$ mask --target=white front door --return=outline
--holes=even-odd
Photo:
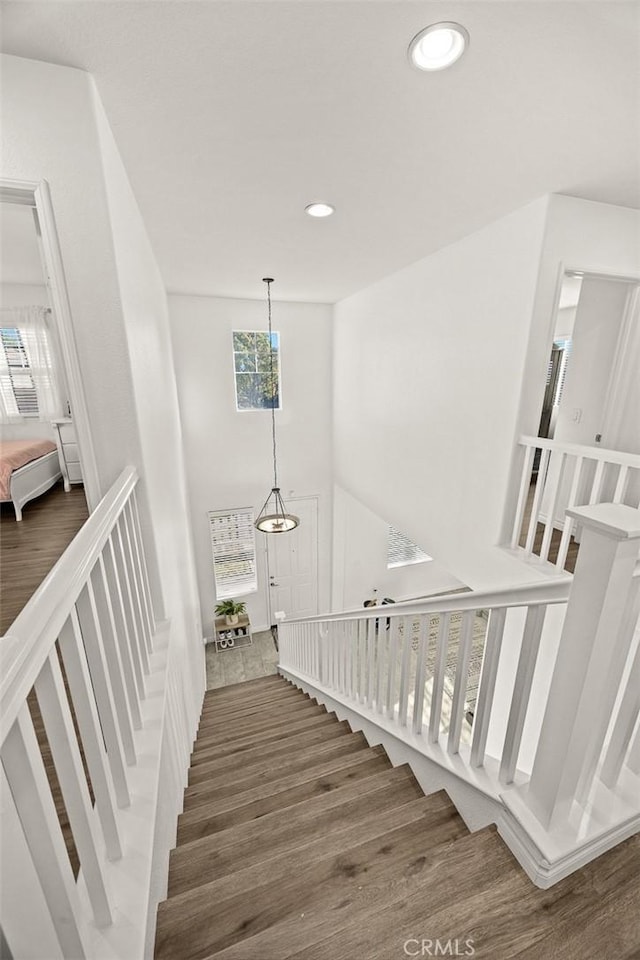
[[[300,524],[295,530],[282,534],[265,534],[267,542],[267,564],[268,568],[270,621],[272,625],[276,623],[275,613],[283,611],[288,619],[315,615],[318,611],[317,498],[301,498],[286,500],[288,510],[300,518]]]

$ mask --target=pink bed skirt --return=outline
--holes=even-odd
[[[50,440],[42,439],[35,439],[31,440],[10,440],[0,441],[0,500],[11,500],[10,483],[11,473],[30,462],[56,450],[56,444]]]

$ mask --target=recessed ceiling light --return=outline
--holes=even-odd
[[[320,218],[327,217],[333,214],[335,209],[332,205],[322,202],[315,202],[305,206],[305,211],[309,216]]]
[[[408,49],[410,61],[416,68],[427,71],[441,70],[451,65],[460,58],[469,42],[469,35],[465,28],[454,22],[440,22],[429,26],[418,33],[411,42]]]

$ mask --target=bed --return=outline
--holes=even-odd
[[[31,439],[27,440],[0,440],[0,502],[13,502],[17,522],[22,520],[22,509],[25,504],[50,489],[62,476],[56,444],[46,439]]]

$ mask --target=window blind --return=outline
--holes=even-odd
[[[253,508],[240,508],[228,511],[213,511],[208,514],[209,520],[216,594],[218,600],[226,599],[257,591],[257,583],[254,516]]]
[[[4,362],[1,366],[2,386],[3,395],[13,401],[9,413],[20,417],[38,418],[39,410],[36,389],[28,356],[25,347],[23,335],[18,328],[0,327],[0,342],[2,346]]]
[[[432,558],[427,554],[416,544],[405,535],[393,526],[389,526],[388,537],[388,546],[387,567],[390,568],[430,561]]]

